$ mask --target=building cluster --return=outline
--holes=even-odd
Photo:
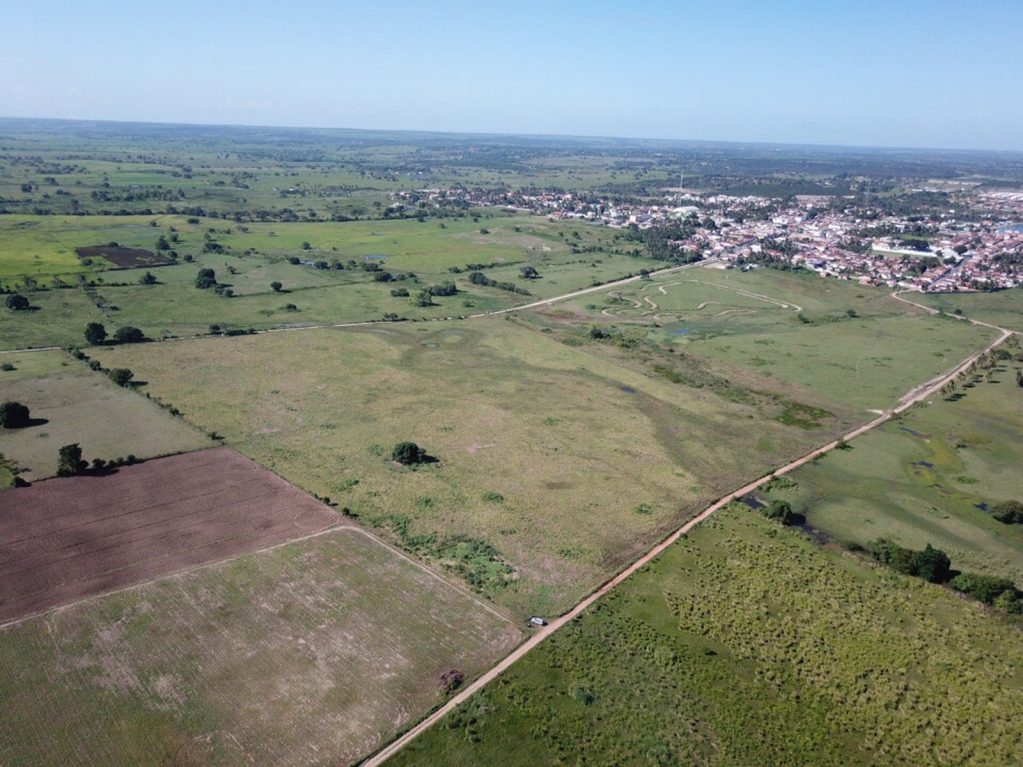
[[[671,242],[681,252],[693,251],[750,268],[767,263],[782,263],[865,284],[919,289],[932,292],[994,290],[1023,285],[1023,192],[981,192],[950,198],[951,207],[937,215],[896,215],[856,200],[822,196],[797,196],[785,199],[750,196],[687,194],[675,189],[656,201],[641,202],[602,195],[535,189],[513,191],[454,188],[397,192],[394,206],[408,211],[434,208],[492,208],[544,216],[553,220],[573,220],[615,228],[640,230],[683,223],[680,239]]]

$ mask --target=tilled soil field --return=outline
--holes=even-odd
[[[220,447],[164,458],[122,468],[109,475],[54,479],[0,493],[0,624],[86,597],[321,531],[336,525],[340,518],[333,510],[231,449]]]

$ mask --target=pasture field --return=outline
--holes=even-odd
[[[1023,287],[989,293],[968,293],[946,294],[937,293],[917,294],[910,296],[913,300],[951,314],[958,310],[968,317],[993,324],[1023,333]]]
[[[822,397],[840,410],[861,415],[890,406],[910,388],[949,369],[993,338],[995,332],[960,322],[933,317],[891,299],[888,291],[810,275],[772,270],[743,271],[702,268],[633,283],[620,290],[582,297],[544,312],[553,318],[586,319],[605,327],[616,326],[629,333],[669,342],[682,354],[700,356],[717,373],[727,378],[747,371],[776,387],[790,387],[798,398]]]
[[[922,548],[928,543],[947,552],[957,569],[997,575],[1023,583],[1023,528],[998,522],[986,509],[1001,501],[1023,500],[1019,469],[1023,464],[1023,389],[1016,385],[1015,372],[1022,367],[1019,361],[1000,362],[990,381],[981,381],[948,400],[939,395],[909,410],[899,419],[853,441],[847,450],[835,451],[814,464],[804,466],[791,476],[797,487],[777,488],[770,495],[790,501],[795,509],[805,514],[810,525],[840,540],[864,545],[883,536],[910,548]]]
[[[146,399],[114,384],[105,376],[90,369],[58,350],[27,353],[0,355],[0,360],[15,366],[13,371],[0,371],[0,401],[17,401],[29,407],[34,424],[23,429],[0,429],[0,453],[20,467],[24,479],[33,481],[56,474],[59,447],[79,442],[87,459],[100,458],[107,460],[130,455],[145,458],[199,449],[213,445],[209,438]]]
[[[789,402],[765,398],[733,401],[710,390],[681,385],[582,348],[573,347],[511,319],[493,319],[443,325],[410,323],[95,349],[94,354],[108,367],[127,367],[149,382],[146,390],[155,398],[180,408],[189,422],[223,435],[235,447],[298,485],[336,502],[365,524],[379,527],[410,551],[455,571],[482,592],[523,614],[560,612],[710,501],[749,478],[818,444],[841,426],[835,419],[804,429],[779,419]],[[393,444],[413,439],[440,460],[414,471],[398,469],[387,459]],[[754,433],[757,451],[747,448]]]
[[[142,582],[189,567],[315,533],[336,525],[340,518],[332,510],[231,449],[220,447],[148,461],[99,475],[59,478],[11,490],[0,495],[0,624],[96,594]]]
[[[0,762],[39,765],[98,764],[338,765],[352,763],[443,699],[439,676],[455,668],[471,679],[520,641],[521,631],[451,585],[353,528],[345,528],[151,582],[0,629],[0,693],[5,713],[0,719]]]
[[[395,765],[472,764],[532,765],[536,763],[694,765],[970,765],[1018,765],[1023,726],[1023,652],[1018,627],[943,588],[884,570],[855,555],[821,547],[796,531],[778,527],[735,504],[717,514],[569,626],[560,631],[388,762]]]
[[[197,224],[182,216],[0,217],[0,230],[8,229],[0,251],[29,252],[48,243],[55,265],[78,244],[116,241],[122,246],[156,248],[157,237],[164,237],[180,256],[174,266],[96,271],[98,267],[63,268],[47,277],[38,271],[29,277],[9,277],[6,283],[23,291],[34,309],[22,312],[0,309],[0,346],[7,348],[79,344],[83,327],[94,320],[112,328],[134,324],[152,338],[206,333],[212,325],[249,329],[380,320],[387,315],[420,319],[489,311],[615,279],[664,264],[619,252],[618,233],[570,224],[556,224],[538,217],[512,217],[487,213],[477,222],[468,217],[445,222],[412,220],[333,223],[235,224],[206,219]],[[431,307],[414,306],[412,298],[426,287],[453,280],[460,292],[453,296],[436,296]],[[466,264],[485,264],[487,278],[516,286],[526,294],[471,283]],[[217,281],[234,291],[230,298],[194,286],[199,268],[213,268]],[[524,279],[518,272],[526,263],[538,268],[541,279]],[[370,267],[391,273],[399,281],[379,282]],[[395,288],[404,288],[412,297],[392,296]],[[156,284],[139,284],[148,273]],[[273,282],[281,282],[281,293],[270,288]]]

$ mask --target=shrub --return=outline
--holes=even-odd
[[[201,268],[198,272],[195,281],[195,287],[201,289],[208,289],[213,287],[217,284],[214,270],[210,268]]]
[[[991,513],[996,520],[1005,524],[1023,524],[1023,503],[1015,500],[1011,500],[998,503],[991,507]]]
[[[105,327],[101,323],[95,322],[91,322],[87,324],[84,332],[84,336],[88,344],[99,345],[105,341],[107,334]]]
[[[951,561],[944,551],[935,548],[927,544],[924,550],[919,552],[915,556],[915,563],[918,576],[932,583],[943,583],[949,580],[951,567]]]
[[[148,271],[139,279],[139,283],[143,285],[152,285],[157,283],[157,277]]]
[[[133,372],[129,369],[125,368],[112,368],[107,373],[108,377],[116,384],[119,386],[126,387],[130,384],[134,376]]]
[[[124,326],[116,330],[114,334],[114,339],[121,343],[137,343],[145,340],[144,334],[139,328],[132,326]]]
[[[272,281],[270,284],[271,289],[275,292],[280,292],[283,288],[283,284],[279,281]]]
[[[520,276],[525,279],[538,279],[540,276],[540,274],[536,268],[531,265],[525,265],[520,270]]]
[[[410,465],[422,463],[426,457],[426,452],[414,442],[407,441],[398,443],[392,449],[392,460],[396,461],[404,465]]]
[[[783,500],[775,500],[762,510],[762,512],[766,518],[777,521],[786,526],[802,524],[805,520],[804,516],[794,511],[789,503]]]
[[[78,443],[73,443],[60,447],[58,455],[58,467],[57,472],[58,476],[71,476],[80,474],[86,471],[89,463],[82,458],[82,449]]]
[[[407,288],[402,287],[398,288],[391,289],[390,293],[392,297],[409,297],[409,292]]]
[[[1018,594],[1014,582],[1006,578],[972,573],[961,573],[951,580],[950,584],[954,589],[971,596],[987,604],[993,604],[1003,593]]]
[[[21,403],[13,401],[7,401],[0,404],[0,427],[11,429],[25,428],[30,425],[31,421],[29,408]]]
[[[9,309],[17,311],[21,311],[29,309],[30,303],[26,297],[16,293],[8,295],[5,301],[6,307]]]

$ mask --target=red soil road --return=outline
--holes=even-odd
[[[0,493],[0,625],[84,598],[142,582],[160,576],[326,530],[341,522],[336,512],[230,448],[221,447],[153,460],[123,468],[110,475],[51,479]]]

